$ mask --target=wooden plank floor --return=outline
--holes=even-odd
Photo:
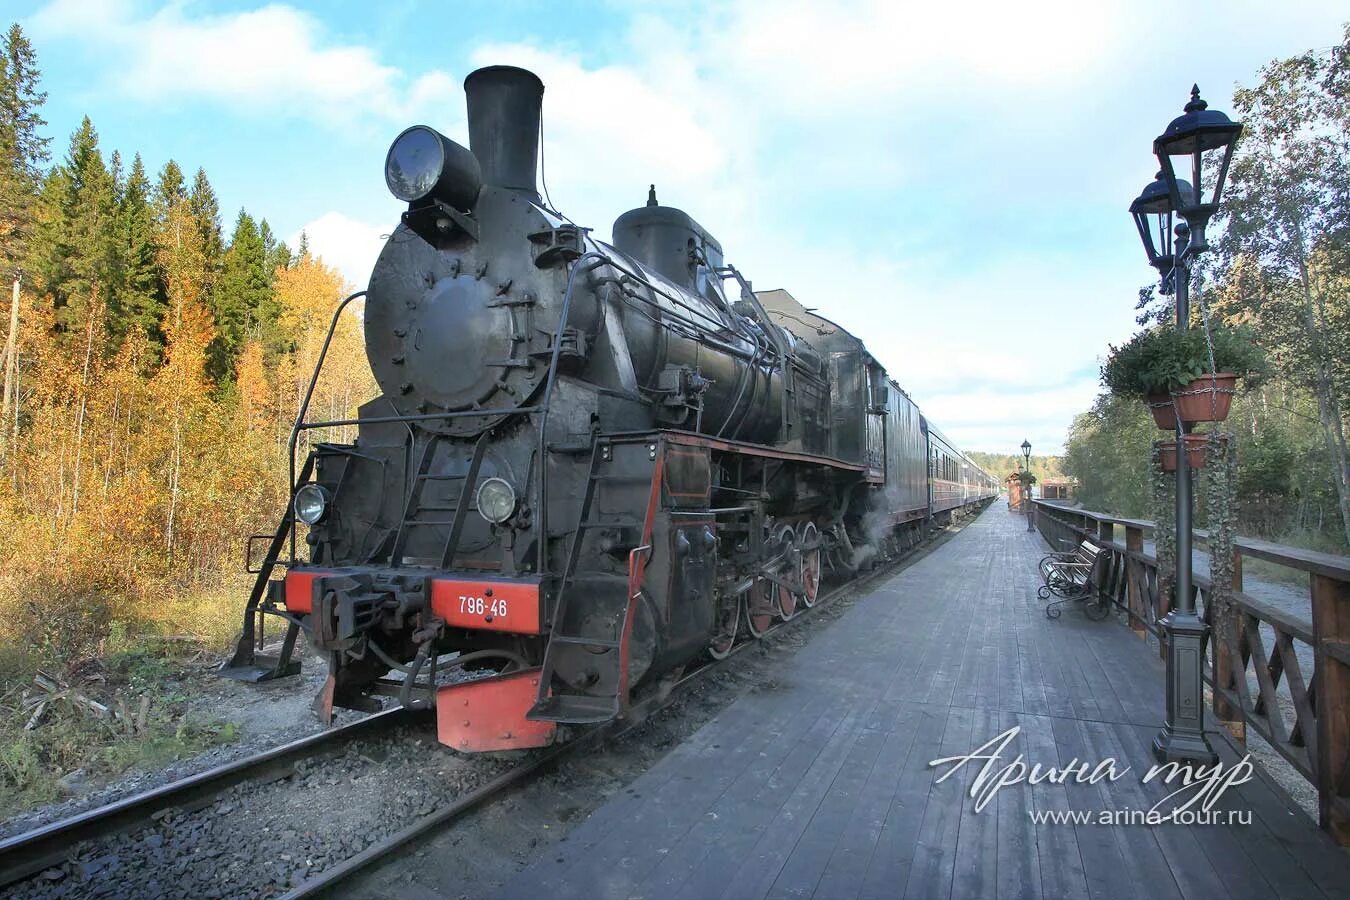
[[[1310,898],[1350,898],[1350,853],[1332,845],[1264,774],[1227,791],[1215,809],[1250,813],[1250,825],[1052,824],[1032,819],[1048,811],[1147,810],[1176,788],[1141,781],[1152,763],[1149,745],[1162,719],[1163,669],[1156,653],[1117,621],[1090,622],[1075,608],[1056,621],[1046,619],[1036,595],[1035,563],[1045,551],[1041,540],[1000,502],[925,558],[876,589],[809,641],[773,682],[741,698],[574,830],[563,843],[508,882],[501,896],[511,898],[954,898]],[[1007,785],[978,813],[969,792],[982,763],[969,764],[939,783],[948,766],[930,767],[930,760],[969,753],[1014,726],[1019,727],[993,772],[1022,754],[1028,764],[1064,767],[1074,760],[1117,760],[1118,780]],[[1227,764],[1239,757],[1216,733],[1215,742]]]

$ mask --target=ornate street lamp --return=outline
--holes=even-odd
[[[1198,86],[1193,85],[1190,101],[1185,105],[1183,114],[1172,121],[1162,135],[1154,140],[1154,151],[1159,161],[1168,189],[1171,206],[1185,219],[1191,230],[1191,252],[1195,255],[1209,250],[1205,230],[1210,219],[1217,210],[1223,186],[1242,125],[1231,121],[1225,113],[1207,109],[1208,104],[1200,98]],[[1176,156],[1191,156],[1193,189],[1176,175],[1171,159]],[[1206,159],[1217,160],[1217,173],[1210,196],[1206,198],[1202,182]]]
[[[1033,510],[1031,499],[1030,468],[1030,461],[1031,445],[1029,440],[1024,440],[1021,446],[1024,459],[1024,471],[1027,477],[1022,480],[1023,502],[1027,517],[1027,532],[1034,531],[1032,518]]]
[[[1129,207],[1151,265],[1159,271],[1164,294],[1175,292],[1176,328],[1183,333],[1189,327],[1189,274],[1193,258],[1209,249],[1204,230],[1216,211],[1237,140],[1243,127],[1220,112],[1209,110],[1194,85],[1183,115],[1173,120],[1153,146],[1162,170]],[[1203,653],[1208,626],[1196,614],[1192,578],[1192,483],[1186,452],[1177,452],[1176,491],[1176,553],[1175,598],[1161,623],[1167,643],[1167,704],[1165,724],[1152,743],[1158,760],[1211,766],[1218,759],[1204,732]],[[1178,178],[1171,159],[1175,156],[1191,156],[1192,184]],[[1223,154],[1217,163],[1210,163],[1217,173],[1209,198],[1202,190],[1206,159]],[[1191,426],[1178,420],[1176,432],[1177,447],[1183,448]],[[1186,220],[1173,226],[1174,213]]]
[[[1173,273],[1174,260],[1173,235],[1174,208],[1171,201],[1170,192],[1164,173],[1160,170],[1154,180],[1145,186],[1130,208],[1150,265],[1158,270],[1161,283],[1161,292],[1165,295],[1172,295],[1174,282]],[[1192,193],[1191,185],[1183,180],[1178,180],[1178,191],[1188,199]]]

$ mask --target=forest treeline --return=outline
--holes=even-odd
[[[1009,475],[1022,471],[1025,461],[1023,457],[1015,453],[999,454],[988,452],[971,451],[966,453],[973,462],[998,480],[1002,486]],[[1060,478],[1064,475],[1062,457],[1032,455],[1030,459],[1030,468],[1038,484],[1049,478]]]
[[[1226,425],[1238,439],[1240,532],[1343,553],[1350,547],[1350,456],[1347,452],[1350,405],[1350,28],[1348,24],[1340,44],[1267,64],[1254,86],[1235,90],[1231,116],[1244,124],[1214,230],[1223,232],[1191,287],[1196,326],[1206,311],[1217,321],[1250,325],[1269,362],[1271,378],[1237,401]],[[1079,500],[1089,508],[1135,517],[1149,517],[1149,446],[1159,436],[1143,403],[1102,394],[1089,411],[1075,418],[1067,443],[1066,472],[1080,479]],[[1173,318],[1174,307],[1148,287],[1140,295],[1141,325]],[[1198,521],[1205,522],[1203,498],[1199,498]]]
[[[225,229],[219,203],[204,169],[190,176],[172,159],[151,175],[140,154],[102,148],[94,123],[86,117],[55,161],[41,112],[45,100],[34,50],[17,24],[4,37],[0,69],[0,260],[3,403],[0,438],[0,646],[6,654],[68,661],[103,651],[109,636],[154,632],[220,643],[235,629],[247,588],[241,565],[245,535],[274,530],[286,498],[286,440],[334,308],[346,288],[340,275],[310,253],[303,238],[295,249],[280,241],[265,219],[241,209]],[[315,409],[343,419],[375,392],[355,319],[340,328],[314,402]]]

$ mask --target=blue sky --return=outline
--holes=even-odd
[[[292,239],[304,227],[317,251],[360,287],[401,208],[384,189],[381,166],[388,143],[405,125],[424,122],[466,143],[461,79],[480,64],[507,63],[530,67],[543,78],[546,181],[555,205],[601,234],[655,182],[662,202],[690,212],[723,243],[728,258],[762,288],[782,287],[860,335],[942,429],[968,449],[1013,453],[1026,437],[1038,452],[1059,452],[1072,417],[1092,402],[1101,354],[1132,332],[1136,290],[1151,278],[1125,207],[1155,172],[1150,142],[1180,109],[1194,80],[1214,108],[1228,109],[1234,84],[1250,84],[1265,61],[1336,43],[1348,14],[1342,2],[1126,2],[962,3],[769,0],[533,3],[518,2],[139,2],[132,0],[12,0],[4,6],[35,43],[49,98],[45,113],[58,157],[82,115],[91,115],[107,150],[140,151],[153,171],[171,157],[190,170],[204,165],[220,197],[227,230],[242,205]]]

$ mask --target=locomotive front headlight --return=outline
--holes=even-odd
[[[418,125],[406,129],[393,142],[386,157],[385,168],[386,185],[397,199],[413,204],[431,198],[445,202],[459,210],[471,209],[481,187],[481,169],[477,159],[469,150],[427,126]]]
[[[303,486],[296,491],[293,502],[293,509],[296,516],[303,523],[311,526],[317,523],[323,518],[327,511],[329,500],[327,491],[321,485],[310,483]]]
[[[488,521],[495,524],[500,524],[510,517],[515,510],[516,498],[514,490],[508,482],[501,478],[493,477],[484,481],[478,490],[476,503],[479,513]]]
[[[391,146],[386,159],[385,170],[386,184],[395,197],[406,202],[414,202],[427,196],[432,190],[440,177],[444,156],[439,134],[424,126],[414,126],[401,133]]]

